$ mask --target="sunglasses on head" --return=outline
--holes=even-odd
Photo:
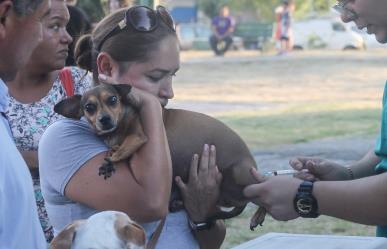
[[[348,20],[352,21],[357,19],[358,17],[357,13],[353,11],[346,8],[346,5],[351,1],[349,0],[340,0],[342,1],[338,1],[332,8],[338,12],[342,15],[344,15]]]
[[[104,42],[113,36],[117,34],[123,30],[129,25],[137,32],[152,32],[158,27],[160,18],[173,32],[176,32],[176,29],[174,21],[172,17],[164,6],[156,6],[156,11],[146,6],[136,6],[128,9],[125,14],[125,18],[110,32],[102,39],[98,48],[99,52]]]

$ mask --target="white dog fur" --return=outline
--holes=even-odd
[[[86,220],[77,220],[65,227],[53,240],[50,248],[55,249],[103,249],[107,248],[112,249],[145,249],[145,233],[143,228],[128,217],[125,213],[114,211],[105,211],[96,214],[90,217]]]

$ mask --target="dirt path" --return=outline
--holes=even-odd
[[[302,156],[319,157],[335,161],[344,165],[347,165],[351,162],[360,159],[365,155],[367,151],[373,148],[375,140],[375,136],[368,136],[366,137],[363,136],[359,137],[344,137],[323,139],[305,143],[279,146],[268,150],[263,150],[252,152],[259,166],[260,170],[267,171],[275,169],[288,169],[289,167],[288,160],[297,156]]]

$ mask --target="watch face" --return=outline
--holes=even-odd
[[[299,213],[302,214],[306,215],[312,212],[313,208],[313,200],[311,198],[305,197],[304,198],[298,199],[296,203],[297,208]]]

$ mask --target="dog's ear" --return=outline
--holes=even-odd
[[[131,99],[130,98],[129,94],[132,88],[133,87],[127,84],[114,84],[112,85],[121,97],[121,101],[125,104],[130,104]]]
[[[82,96],[80,95],[75,95],[73,96],[65,99],[61,101],[54,106],[54,110],[55,112],[64,116],[68,118],[77,119],[79,120],[83,115],[83,111],[81,108],[81,100]]]
[[[145,248],[145,241],[146,243],[145,233],[144,229],[141,226],[134,222],[128,219],[128,218],[121,214],[117,214],[116,216],[115,227],[118,236],[121,240],[132,243],[136,244],[140,248]]]
[[[70,224],[65,227],[52,241],[50,245],[50,249],[70,249],[72,248],[72,244],[76,234],[76,229],[81,225],[85,223],[85,220],[76,220]]]

